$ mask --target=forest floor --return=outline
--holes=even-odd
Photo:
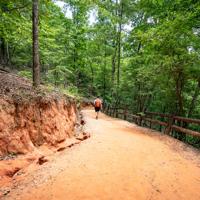
[[[31,173],[14,189],[6,196],[2,199],[11,200],[82,200],[177,200],[200,200],[200,152],[187,145],[167,136],[148,129],[142,128],[125,121],[111,118],[103,114],[100,114],[100,119],[96,120],[93,110],[86,109],[82,111],[86,121],[85,129],[91,133],[91,138],[71,148],[56,154],[52,160],[38,167],[38,169]]]

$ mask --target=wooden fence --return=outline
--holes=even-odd
[[[168,135],[171,135],[171,133],[176,132],[182,133],[184,135],[189,135],[200,138],[200,132],[199,132],[195,130],[191,130],[190,126],[191,124],[195,124],[196,126],[200,127],[200,119],[194,119],[181,117],[173,115],[154,112],[147,112],[140,114],[133,114],[129,112],[127,108],[114,108],[110,105],[104,105],[104,107],[103,112],[104,112],[109,115],[114,117],[119,118],[133,122],[138,125],[141,126],[147,127],[153,129],[154,129],[156,125],[156,129],[159,129],[159,131],[163,132]]]

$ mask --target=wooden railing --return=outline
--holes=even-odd
[[[172,131],[177,132],[187,135],[189,135],[200,138],[200,131],[199,133],[200,127],[200,119],[196,119],[186,118],[168,114],[153,112],[147,112],[139,114],[134,114],[130,113],[127,108],[114,108],[110,105],[104,105],[104,107],[103,112],[109,115],[114,117],[119,118],[133,122],[138,125],[141,126],[147,127],[153,129],[157,129],[162,132],[163,132],[168,135],[171,135]],[[192,124],[194,124],[198,126],[198,131],[194,130],[191,130],[190,126],[188,126]]]

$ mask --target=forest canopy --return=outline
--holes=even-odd
[[[91,97],[99,95],[107,102],[127,107],[134,113],[139,113],[147,110],[156,112],[171,113],[181,116],[200,118],[200,2],[196,0],[93,0],[69,0],[61,1],[39,0],[39,48],[42,83],[54,85],[55,87],[65,89],[73,94]],[[17,71],[27,77],[32,77],[32,1],[28,0],[0,0],[0,65]]]

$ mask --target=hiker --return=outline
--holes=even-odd
[[[99,95],[94,101],[94,106],[96,114],[96,119],[98,119],[98,115],[100,110],[101,110],[102,106],[102,102],[100,98],[99,99]]]

